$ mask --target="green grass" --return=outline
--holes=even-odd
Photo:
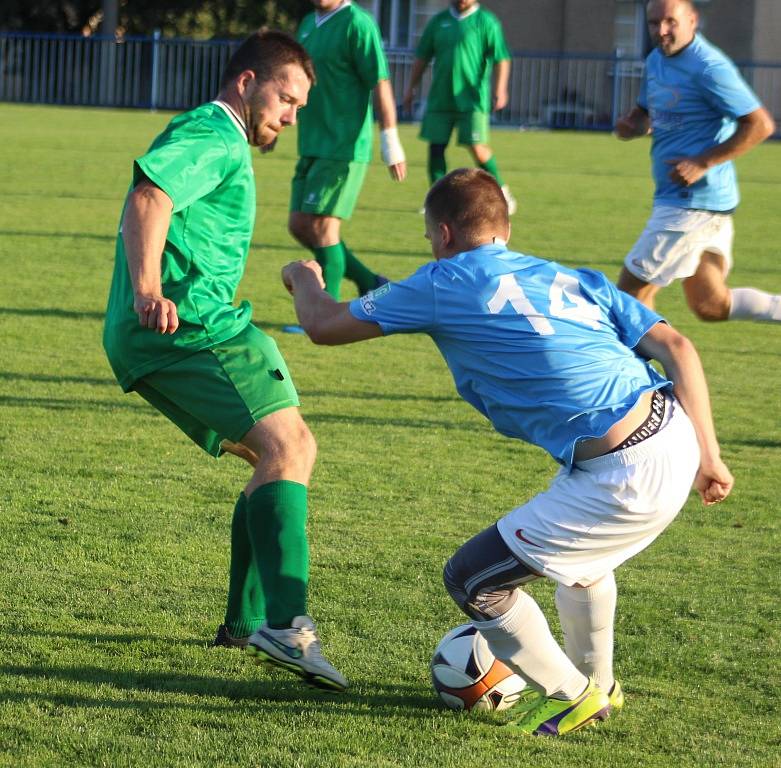
[[[136,396],[122,394],[111,376],[100,342],[117,222],[132,163],[170,115],[0,105],[0,521],[0,627],[4,645],[0,671],[0,766],[372,766],[771,766],[781,765],[779,645],[779,468],[781,452],[781,327],[734,323],[706,326],[687,313],[678,285],[662,293],[659,309],[698,344],[709,377],[723,452],[738,481],[728,503],[705,509],[693,496],[675,524],[655,545],[619,570],[616,666],[627,692],[627,707],[604,725],[556,742],[508,737],[490,717],[459,716],[440,707],[428,683],[427,661],[439,637],[462,619],[441,586],[441,567],[459,544],[546,485],[556,467],[541,451],[503,438],[457,398],[444,365],[427,337],[395,337],[346,348],[320,349],[279,329],[293,319],[290,300],[277,278],[282,264],[304,255],[286,233],[287,197],[296,137],[284,136],[276,153],[256,160],[260,210],[241,297],[253,301],[256,322],[277,338],[299,388],[304,416],[318,438],[319,457],[311,488],[311,606],[329,656],[354,684],[343,697],[310,691],[288,675],[256,667],[240,652],[205,647],[224,612],[231,506],[248,473],[236,459],[211,460]],[[646,141],[621,145],[609,135],[496,131],[492,138],[502,170],[520,201],[512,242],[517,249],[617,275],[623,255],[643,226],[651,200]],[[410,180],[395,186],[377,163],[371,168],[358,211],[343,230],[348,244],[381,272],[400,279],[428,259],[418,208],[425,190],[424,147],[406,127],[401,131],[410,159]],[[736,266],[731,281],[781,292],[778,201],[781,196],[781,143],[762,146],[739,162],[744,203],[737,215]],[[531,587],[549,617],[554,617],[551,583]],[[463,150],[450,149],[451,165],[468,161]]]

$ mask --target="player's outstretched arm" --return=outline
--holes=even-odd
[[[655,359],[661,363],[668,378],[673,381],[675,394],[694,426],[700,450],[700,466],[694,483],[704,503],[708,505],[719,502],[728,496],[735,480],[720,457],[720,451],[714,428],[706,379],[697,351],[691,341],[665,323],[659,322],[648,331],[637,346],[637,351],[645,357]]]
[[[162,295],[161,276],[161,261],[173,208],[172,200],[164,191],[148,180],[143,180],[130,192],[122,221],[122,232],[129,272],[134,291],[134,310],[138,316],[140,325],[163,334],[174,334],[179,324],[176,305]]]
[[[300,324],[314,343],[320,345],[339,345],[382,336],[383,332],[378,324],[358,320],[349,312],[348,303],[336,302],[324,289],[321,268],[315,260],[291,262],[282,269],[282,279],[286,288],[293,295],[296,314]]]
[[[629,140],[647,135],[650,129],[650,120],[647,111],[636,105],[630,112],[622,116],[618,119],[614,128],[615,135],[622,140]]]
[[[391,177],[397,181],[402,181],[406,176],[406,161],[405,154],[398,135],[396,107],[394,93],[389,80],[385,79],[379,81],[375,87],[374,92],[377,112],[380,125],[380,143],[383,162],[388,166]]]

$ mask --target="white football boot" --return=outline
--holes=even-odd
[[[344,691],[348,686],[348,681],[322,656],[320,642],[317,636],[313,620],[308,616],[298,616],[293,619],[290,628],[272,629],[265,623],[249,637],[246,649],[247,654],[255,657],[258,663],[267,663],[287,669],[302,677],[308,683],[314,686],[334,691]]]

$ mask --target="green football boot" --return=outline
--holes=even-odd
[[[505,726],[523,733],[534,735],[559,736],[572,732],[597,721],[606,719],[610,711],[611,707],[608,695],[596,686],[593,680],[589,680],[586,690],[573,700],[564,700],[547,697],[540,697],[537,702],[518,719],[509,723]]]

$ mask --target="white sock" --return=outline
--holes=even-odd
[[[520,590],[516,602],[508,612],[491,621],[481,622],[474,621],[474,625],[485,638],[493,654],[509,666],[528,682],[548,696],[565,699],[573,699],[580,695],[588,684],[588,680],[574,665],[553,638],[543,613],[530,595]]]
[[[729,319],[744,319],[758,321],[781,322],[781,295],[774,295],[752,288],[736,288],[730,290],[731,300]]]
[[[555,599],[565,640],[565,647],[568,657],[583,674],[594,678],[598,686],[608,693],[614,684],[613,664],[614,620],[617,597],[617,589],[613,572],[588,588],[569,587],[559,584],[556,590]]]

